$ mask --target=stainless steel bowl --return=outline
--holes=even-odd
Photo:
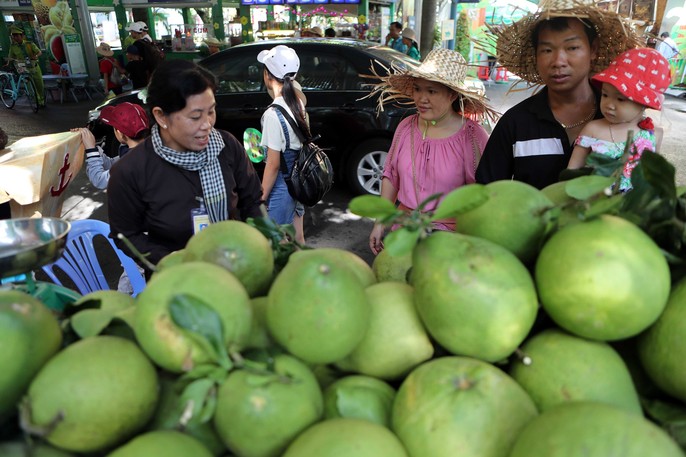
[[[71,227],[70,223],[64,220],[56,218],[20,218],[16,219],[0,220],[0,278],[26,273],[42,266],[56,261],[62,254],[68,233]]]

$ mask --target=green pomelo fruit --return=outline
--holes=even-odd
[[[503,180],[490,183],[485,186],[489,197],[487,201],[473,209],[459,215],[457,219],[456,231],[463,234],[481,237],[504,247],[513,253],[524,263],[528,263],[534,260],[540,249],[549,219],[549,215],[545,210],[553,206],[552,202],[540,191],[534,187],[523,182],[510,180]]]
[[[521,433],[508,457],[607,457],[611,456],[632,457],[684,457],[683,453],[675,442],[662,429],[640,416],[604,403],[584,402],[570,402],[560,404],[545,412],[529,423]]]
[[[252,314],[249,297],[243,286],[234,275],[219,266],[205,262],[186,262],[166,269],[155,274],[148,283],[142,293],[136,298],[135,329],[136,338],[147,355],[159,366],[171,372],[177,373],[187,371],[200,364],[213,361],[212,357],[197,340],[175,324],[170,314],[170,304],[177,294],[187,295],[208,305],[218,314],[222,324],[226,347],[232,350],[242,347],[249,336]]]
[[[511,378],[493,365],[474,359],[463,357],[443,357],[421,365],[408,375],[397,393],[392,412],[392,428],[405,446],[410,456],[425,457],[505,457],[522,429],[537,415],[536,407],[527,393]]]
[[[562,402],[577,401],[595,401],[609,404],[642,415],[640,402],[630,374],[624,362],[617,352],[608,343],[593,341],[570,335],[557,329],[550,329],[542,332],[527,340],[520,350],[530,359],[530,364],[524,364],[520,358],[513,363],[510,374],[529,394],[540,411],[545,411]]]
[[[227,447],[233,452],[242,457],[273,457],[280,456],[291,441],[304,430],[322,417],[323,409],[323,397],[317,381],[309,368],[297,359],[288,355],[283,354],[275,356],[273,369],[274,373],[267,372],[263,374],[253,371],[241,369],[231,372],[218,391],[216,412],[214,418],[215,428]]]
[[[390,281],[407,282],[407,275],[412,266],[412,252],[401,255],[391,255],[388,250],[383,250],[373,259],[372,268],[378,282]]]
[[[577,335],[591,339],[608,341],[627,338],[640,333],[656,321],[666,305],[670,289],[670,271],[664,256],[653,240],[635,225],[623,219],[613,216],[604,215],[599,218],[569,226],[555,233],[543,248],[536,263],[535,276],[541,303],[552,319],[561,327]]]
[[[407,453],[396,436],[386,428],[368,421],[354,419],[341,418],[327,420],[312,426],[300,435],[289,447],[283,457],[400,457],[408,457]]]
[[[147,424],[146,429],[151,431],[158,430],[174,430],[179,428],[182,417],[188,405],[181,397],[182,392],[177,389],[176,383],[177,377],[173,377],[165,372],[161,372],[159,381],[160,387],[160,396],[155,413],[151,421]],[[220,456],[225,453],[226,448],[214,429],[211,422],[201,422],[199,417],[191,417],[183,428],[183,433],[193,437],[203,444],[211,453],[214,456]]]
[[[413,300],[413,288],[407,284],[396,282],[383,282],[367,287],[365,291],[371,311],[368,329],[363,339],[347,357],[337,363],[338,367],[346,371],[350,371],[383,379],[392,380],[408,373],[411,369],[432,357],[434,349],[415,308]]]
[[[309,256],[293,263],[289,261],[274,282],[268,294],[267,325],[270,333],[275,340],[292,354],[309,363],[331,363],[343,359],[361,342],[369,325],[370,309],[362,283],[349,269],[329,260],[323,260],[316,256]]]
[[[638,351],[641,363],[649,377],[654,381],[656,385],[667,393],[682,401],[686,402],[686,364],[684,364],[684,354],[686,354],[686,279],[682,279],[677,285],[673,287],[666,308],[655,324],[654,324],[638,338]]]
[[[266,318],[268,301],[268,297],[265,296],[261,297],[251,298],[252,318],[250,333],[245,346],[247,348],[267,348],[273,345],[273,342],[268,332]]]
[[[289,262],[296,262],[306,258],[315,257],[321,261],[328,261],[333,262],[340,266],[348,268],[353,273],[357,276],[364,288],[377,282],[376,277],[371,267],[360,257],[352,252],[336,248],[318,248],[316,249],[307,249],[296,252],[289,257]]]
[[[272,280],[274,272],[274,261],[273,252],[269,240],[255,228],[243,222],[229,220],[211,224],[189,240],[184,250],[184,261],[203,261],[213,263],[222,267],[234,274],[243,285],[251,297],[257,296],[266,293]]]
[[[389,428],[392,405],[397,391],[383,381],[372,377],[359,375],[352,375],[340,379],[328,386],[324,392],[324,415],[325,419],[342,418],[364,419]]]
[[[185,249],[180,249],[182,250],[175,251],[168,254],[159,261],[156,266],[157,272],[161,271],[169,267],[183,263],[185,260]]]
[[[166,430],[149,432],[138,436],[109,454],[108,457],[151,457],[155,456],[164,457],[213,457],[212,453],[196,439],[183,433],[176,431]]]
[[[5,457],[72,457],[73,455],[46,445],[38,444],[30,447],[24,442],[4,442],[0,444],[0,456]]]
[[[86,453],[100,451],[120,443],[142,428],[154,414],[159,392],[157,374],[152,364],[135,344],[125,339],[109,336],[97,336],[84,339],[72,344],[53,357],[40,371],[29,387],[28,398],[32,423],[38,426],[46,426],[54,421],[56,417],[63,417],[45,439],[55,446],[70,451]]]
[[[62,334],[58,321],[49,309],[38,300],[23,292],[12,290],[2,290],[0,294],[0,424],[16,411],[16,405],[28,387],[30,382],[43,365],[58,351],[62,342]]]
[[[436,232],[418,244],[414,251],[411,280],[414,290],[416,308],[429,334],[448,351],[456,355],[464,355],[492,362],[498,361],[510,355],[525,338],[534,324],[538,308],[538,300],[532,279],[527,269],[509,250],[487,240],[449,232]]]

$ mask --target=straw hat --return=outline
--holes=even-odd
[[[640,40],[625,18],[614,12],[601,9],[593,0],[542,0],[537,11],[508,26],[490,26],[491,39],[497,40],[496,49],[498,63],[531,84],[542,84],[543,82],[536,68],[536,56],[532,40],[533,31],[539,22],[557,17],[577,18],[587,25],[593,26],[597,34],[598,49],[596,58],[591,64],[591,73],[596,73],[606,68],[615,57],[626,50],[640,45]]]
[[[431,51],[420,65],[414,65],[404,62],[405,68],[401,68],[394,62],[387,76],[379,76],[372,66],[372,72],[381,82],[375,85],[368,98],[379,94],[377,110],[383,112],[383,105],[389,102],[397,102],[401,104],[413,104],[413,87],[415,78],[437,82],[444,85],[458,93],[462,112],[465,115],[475,119],[482,119],[486,117],[494,120],[498,114],[487,104],[487,100],[484,96],[465,84],[468,65],[462,55],[449,49],[439,48]]]
[[[105,57],[109,57],[113,56],[114,52],[111,48],[110,45],[104,42],[101,42],[96,48],[96,52],[101,55]]]

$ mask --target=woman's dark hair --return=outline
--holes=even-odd
[[[147,98],[146,103],[150,108],[159,107],[167,115],[181,110],[185,108],[188,97],[203,93],[209,88],[214,92],[216,88],[216,79],[214,75],[204,68],[190,61],[176,59],[162,62],[153,73],[147,88]],[[154,116],[150,117],[154,122]]]
[[[592,45],[597,37],[597,33],[595,27],[586,21],[570,17],[557,17],[547,20],[542,20],[537,23],[532,34],[532,43],[535,51],[537,51],[539,35],[542,30],[550,30],[558,32],[570,29],[569,20],[577,20],[582,23],[586,35],[588,39],[589,45]]]
[[[293,85],[294,79],[296,75],[295,73],[286,74],[282,80],[278,78],[270,72],[266,66],[264,68],[270,78],[283,84],[282,93],[284,100],[292,113],[294,113],[296,122],[305,136],[307,138],[311,137],[310,129],[306,121],[305,112],[297,96],[295,87]]]
[[[136,135],[137,136],[130,138],[135,141],[139,141],[145,139],[149,136],[150,136],[150,129],[145,129],[141,131]]]

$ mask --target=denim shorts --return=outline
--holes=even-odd
[[[267,209],[270,217],[278,224],[293,224],[294,215],[303,216],[305,212],[304,206],[290,195],[282,172],[279,169],[276,180],[267,200]],[[281,160],[285,160],[289,171],[291,170],[296,156],[299,151],[291,149],[286,149],[281,154]]]

